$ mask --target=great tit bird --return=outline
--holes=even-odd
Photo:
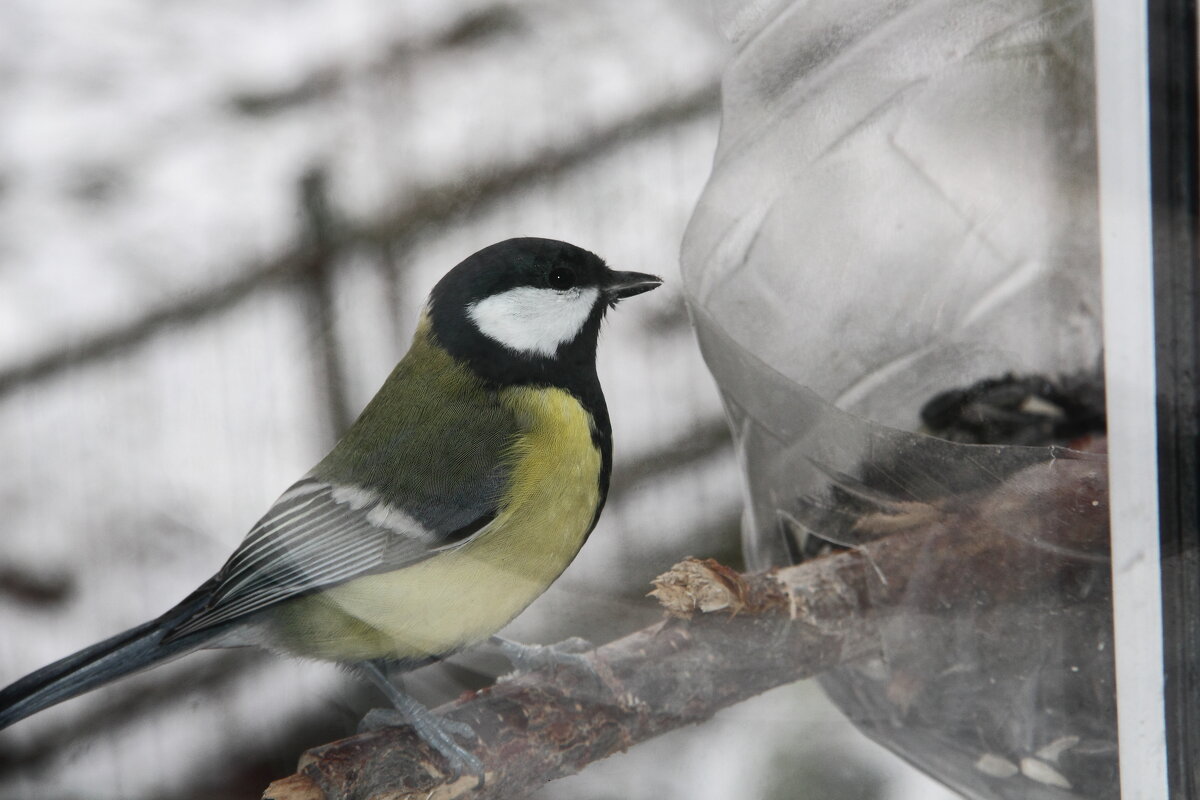
[[[657,288],[662,280],[649,274],[614,271],[593,253],[562,241],[520,237],[489,246],[465,259],[436,283],[422,312],[409,350],[350,429],[309,473],[282,494],[216,574],[164,615],[42,668],[0,691],[0,728],[125,675],[200,648],[258,645],[287,654],[355,665],[390,696],[403,718],[456,768],[478,769],[478,761],[448,735],[470,733],[444,724],[386,681],[383,665],[412,669],[488,639],[543,593],[571,562],[594,527],[605,502],[612,461],[610,421],[594,364],[598,335],[604,314],[620,300]]]

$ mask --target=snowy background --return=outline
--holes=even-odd
[[[477,0],[215,0],[204,4],[137,0],[11,0],[0,7],[0,629],[0,684],[163,611],[215,571],[263,509],[324,452],[402,354],[423,295],[443,272],[480,246],[515,235],[550,235],[593,249],[618,268],[661,273],[668,285],[611,315],[598,365],[613,417],[616,457],[613,496],[595,535],[562,580],[506,633],[533,642],[581,634],[600,643],[654,621],[659,612],[644,596],[649,580],[686,554],[737,560],[738,480],[716,393],[695,348],[679,292],[677,256],[682,232],[709,170],[717,132],[719,74],[729,55],[703,4],[688,0],[546,2]],[[257,797],[269,781],[290,773],[303,749],[352,733],[359,714],[379,699],[333,667],[240,652],[200,653],[48,711],[0,734],[0,798],[115,800]],[[543,798],[937,798],[940,791],[849,729],[810,684],[785,688],[547,787]],[[436,703],[502,665],[467,658],[417,673],[409,688]]]

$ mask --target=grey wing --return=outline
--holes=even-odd
[[[432,530],[403,509],[384,502],[375,491],[332,484],[315,479],[304,479],[288,489],[254,527],[212,581],[211,594],[203,606],[169,632],[168,640],[248,616],[284,601],[367,574],[398,569],[423,560],[445,549],[461,546],[495,517],[495,505],[482,494],[469,510],[458,504],[452,516],[461,522],[467,509],[472,521],[453,530]],[[430,518],[428,505],[422,508],[422,517]]]

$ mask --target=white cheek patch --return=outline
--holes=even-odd
[[[575,289],[564,291],[532,287],[518,287],[471,304],[467,310],[469,317],[482,333],[509,349],[522,353],[553,357],[561,345],[574,339],[579,333],[591,314],[599,295],[597,288]]]

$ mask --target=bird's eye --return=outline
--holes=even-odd
[[[550,287],[557,290],[565,290],[574,287],[576,283],[576,277],[574,273],[571,269],[564,267],[556,267],[549,272],[547,280]]]

